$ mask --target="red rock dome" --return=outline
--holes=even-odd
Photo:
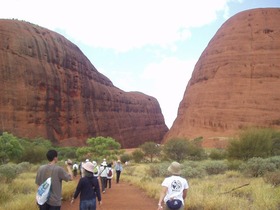
[[[172,127],[165,137],[164,142],[176,137],[192,139],[202,136],[206,143],[214,139],[222,139],[233,136],[241,129],[252,126],[269,127],[280,129],[280,21],[280,8],[268,8],[266,9],[257,9],[245,11],[235,15],[225,22],[220,28],[209,43],[196,64],[191,78],[186,88],[183,99],[180,104],[177,117]]]
[[[33,24],[24,21],[12,20],[0,20],[0,106],[1,132],[5,131],[22,138],[31,138],[42,137],[50,140],[59,145],[84,145],[87,138],[99,136],[111,137],[120,142],[123,148],[136,147],[146,141],[160,142],[168,130],[163,117],[158,101],[153,97],[137,92],[125,92],[114,86],[107,77],[98,72],[78,47],[57,33]]]

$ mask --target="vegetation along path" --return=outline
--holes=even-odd
[[[157,209],[157,200],[148,197],[145,193],[145,192],[138,188],[126,182],[121,182],[117,185],[112,179],[112,188],[105,190],[107,191],[103,194],[102,192],[102,205],[97,205],[97,210],[153,210]],[[79,208],[79,199],[78,197],[72,205],[69,201],[64,201],[61,210],[78,210]]]

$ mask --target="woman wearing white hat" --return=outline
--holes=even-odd
[[[181,164],[177,162],[172,162],[170,166],[169,166],[167,170],[171,173],[171,176],[165,178],[161,185],[162,185],[162,189],[160,195],[158,206],[158,210],[163,210],[162,201],[165,203],[164,208],[166,210],[183,210],[184,208],[184,201],[187,195],[187,190],[189,187],[188,183],[186,179],[180,176],[181,172]]]
[[[80,179],[75,192],[72,199],[71,203],[75,202],[74,201],[78,196],[80,193],[80,210],[96,210],[96,196],[97,198],[100,206],[102,204],[101,200],[101,196],[99,184],[97,177],[94,177],[93,174],[94,167],[92,163],[93,162],[87,162],[82,165],[84,171],[84,175],[85,176]]]

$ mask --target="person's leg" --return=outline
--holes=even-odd
[[[46,202],[44,205],[39,205],[38,203],[39,210],[48,210],[48,206]]]
[[[60,210],[61,208],[61,206],[51,206],[49,204],[47,210]]]
[[[119,183],[120,171],[116,171],[116,183]]]
[[[121,174],[121,171],[119,171],[118,178],[118,182],[116,183],[119,183]]]
[[[89,201],[89,206],[88,210],[96,210],[96,199],[93,199]]]
[[[79,207],[80,205],[80,210],[88,210],[87,200],[86,202],[86,200],[82,200],[81,199],[80,203]]]
[[[106,177],[101,177],[101,178],[102,192],[106,192],[105,191]]]
[[[109,188],[111,188],[111,179],[108,179],[109,183]]]

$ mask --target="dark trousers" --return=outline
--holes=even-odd
[[[106,186],[110,188],[111,188],[111,178],[107,178],[107,182]]]
[[[119,170],[117,170],[116,173],[116,183],[119,183],[121,171]]]
[[[101,179],[101,184],[102,192],[104,192],[106,187],[108,186],[106,186],[107,182],[107,177],[100,177]]]
[[[61,206],[50,206],[50,205],[46,203],[43,205],[38,205],[40,210],[60,210]]]

